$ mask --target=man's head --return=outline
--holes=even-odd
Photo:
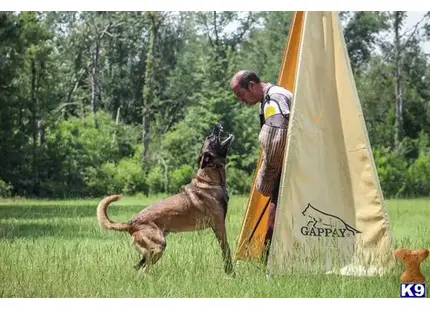
[[[259,77],[255,72],[248,70],[241,70],[235,74],[231,80],[230,85],[231,88],[236,97],[242,102],[249,105],[253,105],[257,103],[262,100],[263,94],[263,86],[261,81]]]

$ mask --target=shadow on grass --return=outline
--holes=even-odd
[[[5,239],[9,241],[13,241],[21,238],[30,239],[48,237],[70,238],[77,239],[75,238],[90,239],[106,239],[106,235],[101,233],[96,223],[93,225],[81,225],[73,223],[60,223],[56,224],[48,223],[20,223],[10,224],[0,224],[0,240]]]
[[[11,219],[26,219],[31,220],[38,219],[61,218],[69,218],[96,217],[96,212],[97,204],[85,204],[69,206],[68,205],[46,206],[35,204],[25,204],[21,205],[6,205],[0,206],[0,220]],[[108,214],[113,217],[119,214],[123,215],[125,214],[131,218],[136,213],[142,209],[142,206],[114,206],[114,205],[109,208]]]

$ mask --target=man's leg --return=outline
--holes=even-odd
[[[264,254],[263,252],[264,258],[264,264],[267,264],[268,257],[272,238],[273,234],[274,225],[276,210],[276,204],[275,204],[271,202],[269,206],[268,222],[268,226],[266,231],[264,245]]]
[[[269,204],[268,224],[265,237],[264,246],[264,251],[263,256],[264,262],[267,266],[267,263],[270,247],[273,234],[276,211],[278,200],[278,194],[280,183],[280,177],[282,176],[279,176],[275,184],[273,192],[272,191],[270,206]]]

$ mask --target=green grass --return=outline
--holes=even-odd
[[[139,258],[137,252],[129,246],[130,238],[126,233],[99,230],[95,214],[98,200],[87,200],[59,201],[4,200],[0,202],[0,297],[7,297],[398,297],[400,269],[385,277],[344,277],[333,275],[306,276],[301,274],[293,274],[266,278],[264,270],[252,263],[240,262],[235,266],[236,278],[225,277],[218,243],[210,230],[168,236],[165,255],[147,276],[137,272],[132,268]],[[430,247],[430,200],[393,200],[387,202],[392,227],[397,246],[412,247]],[[115,220],[127,220],[143,207],[161,198],[126,197],[110,207],[109,214]],[[229,241],[234,253],[246,202],[246,197],[233,196],[229,205],[228,228]],[[423,273],[430,279],[430,258],[422,264]]]

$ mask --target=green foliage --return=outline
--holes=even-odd
[[[146,181],[148,185],[148,193],[151,194],[159,193],[164,191],[165,189],[165,182],[163,182],[164,174],[163,168],[160,166],[153,166],[149,171],[147,175]]]
[[[91,197],[96,197],[111,194],[121,193],[125,195],[133,195],[140,193],[147,192],[147,186],[145,182],[144,173],[141,164],[140,154],[135,154],[140,156],[122,158],[118,163],[108,162],[104,163],[99,169],[91,166],[86,168],[84,173],[85,195]]]
[[[240,69],[245,68],[257,71],[260,75],[262,79],[276,83],[278,76],[284,50],[286,46],[286,42],[288,38],[288,32],[290,28],[290,23],[293,12],[260,12],[259,16],[262,26],[252,29],[248,39],[242,43],[243,47],[240,52]]]
[[[125,169],[137,174],[136,163],[140,161],[134,157],[131,163],[134,167],[127,166],[128,157],[135,156],[139,133],[138,129],[132,126],[121,124],[117,125],[105,112],[100,112],[95,115],[98,120],[99,128],[94,128],[93,115],[82,118],[73,117],[68,120],[57,123],[47,137],[48,156],[54,164],[51,179],[57,182],[54,192],[48,194],[53,195],[100,195],[107,192],[127,190],[131,190],[135,187],[141,188],[138,182],[128,180],[129,184],[122,179],[120,185],[113,178],[115,174],[111,165],[120,170]]]
[[[0,197],[2,198],[6,198],[11,197],[13,188],[12,187],[12,186],[4,181],[5,180],[0,179]]]
[[[407,169],[408,165],[404,158],[398,154],[389,150],[389,148],[383,147],[379,148],[374,148],[374,154],[375,162],[383,191],[386,197],[396,197],[401,196],[405,189],[408,180]]]
[[[233,167],[228,167],[227,172],[227,179],[228,189],[229,193],[234,194],[246,194],[250,191],[253,179],[253,175],[249,173],[244,170]]]
[[[346,39],[350,59],[353,69],[358,69],[363,64],[370,60],[379,34],[381,32],[388,29],[388,18],[386,12],[370,12],[360,11],[351,16],[346,25],[344,31],[345,41]]]
[[[375,147],[374,151],[374,155],[378,173],[385,196],[390,197],[427,197],[430,193],[430,141],[429,136],[422,131],[417,139],[406,138],[402,141],[400,149],[396,152],[392,151],[388,148]]]
[[[196,167],[195,167],[188,165],[183,165],[179,167],[180,168],[170,170],[169,177],[169,185],[168,189],[169,193],[177,193],[184,184],[188,184],[191,180],[197,170]]]
[[[414,162],[408,169],[408,185],[407,183],[409,197],[428,197],[430,194],[430,154],[421,153],[418,157]]]
[[[259,153],[259,130],[258,105],[251,107],[238,103],[229,87],[230,78],[239,69],[255,69],[264,81],[276,83],[293,12],[71,12],[0,12],[0,19],[0,154],[0,177],[5,195],[42,197],[97,196],[120,192],[130,195],[140,193],[174,193],[197,172],[197,159],[205,137],[212,129],[215,122],[219,121],[236,136],[228,158],[228,186],[232,193],[248,194]],[[430,121],[430,62],[422,47],[424,32],[429,29],[429,20],[424,19],[414,31],[405,32],[400,28],[406,17],[406,12],[342,12],[341,16],[346,43],[382,187],[387,197],[408,197],[429,195],[428,173]],[[402,120],[396,112],[396,98],[402,98]],[[399,30],[399,40],[392,39]],[[402,90],[396,91],[396,81]]]

